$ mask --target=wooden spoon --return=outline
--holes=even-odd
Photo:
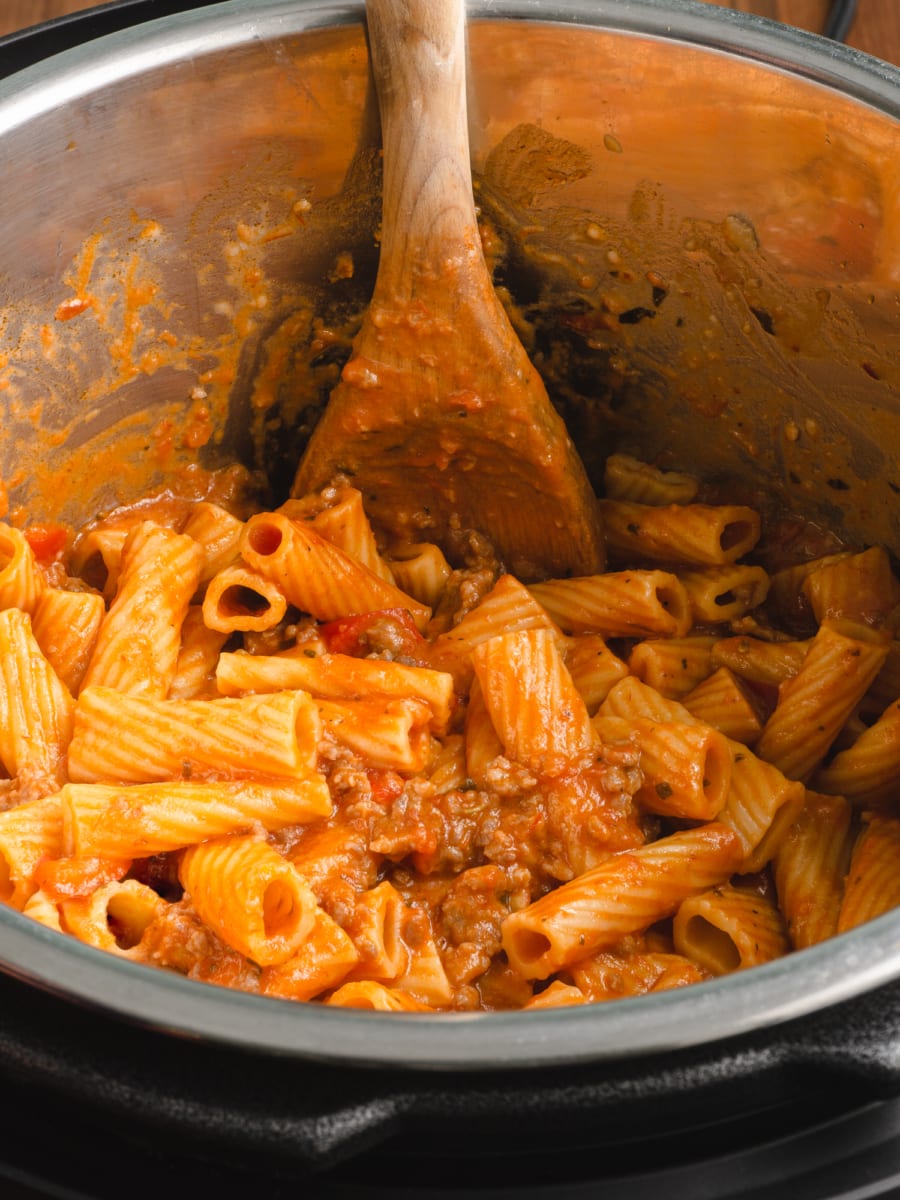
[[[590,574],[603,568],[604,551],[596,498],[565,428],[496,295],[482,251],[473,196],[466,101],[464,0],[368,0],[366,7],[371,60],[381,114],[384,160],[383,225],[379,267],[373,295],[350,357],[301,461],[292,489],[295,495],[317,490],[342,475],[362,491],[371,520],[395,539],[434,540],[448,550],[458,530],[474,529],[490,538],[508,570],[524,579]]]

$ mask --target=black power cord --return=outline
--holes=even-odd
[[[857,0],[832,0],[828,17],[823,32],[824,37],[837,41],[845,41],[855,19],[857,7]]]

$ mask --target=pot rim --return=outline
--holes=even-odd
[[[565,5],[537,0],[467,0],[469,20],[525,20],[576,25],[659,38],[734,55],[815,82],[900,119],[900,68],[838,42],[759,16],[690,0],[581,0],[569,0]],[[364,22],[364,0],[223,0],[219,3],[146,21],[71,48],[0,80],[0,135],[37,116],[132,75],[190,57],[224,51],[244,43],[248,36],[262,39],[336,25]]]
[[[894,980],[900,959],[900,912],[890,912],[856,929],[773,962],[688,987],[606,1003],[545,1010],[484,1013],[384,1014],[256,995],[196,981],[102,951],[51,930],[10,909],[0,908],[0,971],[64,999],[151,1030],[271,1055],[341,1065],[438,1070],[522,1069],[553,1065],[607,1062],[694,1049],[817,1013]]]
[[[0,906],[0,971],[59,996],[150,1029],[276,1055],[344,1064],[432,1069],[494,1069],[582,1063],[684,1050],[811,1014],[889,982],[900,975],[900,909],[812,948],[754,969],[683,989],[604,1004],[523,1013],[377,1014],[257,996],[197,982],[94,949]],[[900,69],[846,46],[759,17],[688,0],[571,0],[565,6],[533,0],[469,0],[469,19],[510,19],[581,25],[629,35],[651,36],[738,56],[825,86],[900,120]],[[308,0],[229,0],[153,20],[70,49],[0,80],[0,135],[97,89],[184,58],[225,51],[253,39],[287,36],[321,27],[362,22],[363,4]]]

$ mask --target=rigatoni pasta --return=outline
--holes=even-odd
[[[75,591],[46,587],[42,591],[32,614],[32,632],[42,652],[60,680],[73,695],[78,691],[87,668],[105,611],[103,598],[95,592]]]
[[[389,583],[395,583],[392,567],[380,552],[364,507],[362,494],[352,486],[326,490],[322,495],[315,494],[286,501],[278,511],[286,516],[307,522],[310,528],[333,545],[346,552],[349,557]]]
[[[593,739],[589,714],[549,630],[531,629],[497,636],[480,643],[472,653],[472,660],[490,718],[508,758],[540,774],[557,774],[566,765],[589,751]]]
[[[41,651],[33,632],[29,615],[16,607],[0,611],[0,762],[14,782],[16,799],[24,801],[54,792],[65,777],[65,757],[72,734],[74,705],[71,695]]]
[[[836,934],[852,844],[851,830],[852,810],[846,798],[807,791],[801,811],[779,846],[773,860],[775,889],[793,947],[799,949],[813,945]]]
[[[60,796],[56,794],[45,798],[21,803],[0,814],[0,900],[20,910],[24,908],[31,897],[38,889],[36,874],[39,866],[46,860],[58,859],[64,852],[63,814]]]
[[[618,500],[604,500],[601,504],[607,547],[614,558],[648,559],[668,563],[686,563],[709,566],[733,563],[753,549],[760,536],[760,518],[756,511],[745,506],[733,505],[712,506],[703,504],[646,505]]]
[[[417,625],[424,626],[430,615],[430,609],[409,597],[379,575],[316,532],[309,522],[278,512],[253,516],[243,531],[240,544],[242,555],[247,564],[277,585],[290,603],[317,618],[325,621],[380,609],[400,608],[410,613]]]
[[[549,581],[531,585],[531,594],[566,633],[599,633],[605,637],[685,636],[692,625],[690,598],[675,574],[661,570],[634,570],[581,578]]]
[[[201,606],[193,605],[189,609],[182,625],[181,643],[174,675],[168,691],[168,699],[212,699],[217,693],[215,678],[219,657],[230,635],[208,627],[204,620]]]
[[[133,784],[67,783],[59,793],[63,816],[63,841],[67,854],[76,859],[101,858],[118,862],[151,856],[187,847],[210,838],[258,827],[268,830],[297,825],[330,813],[330,797],[322,779],[317,776],[297,782],[264,783],[255,781],[190,783],[185,782]]]
[[[59,927],[83,942],[114,954],[133,959],[140,956],[139,945],[147,928],[159,915],[165,903],[154,889],[134,879],[104,883],[84,898],[64,900],[57,905]]]
[[[806,780],[823,760],[839,732],[877,675],[887,656],[890,639],[886,632],[842,619],[828,618],[822,623],[798,672],[780,686],[777,704],[760,737],[756,749],[759,756],[777,766],[788,778]]]
[[[652,505],[687,504],[694,500],[699,490],[699,481],[693,476],[684,472],[666,471],[625,454],[617,453],[608,456],[604,466],[604,492],[608,499]]]
[[[197,843],[189,847],[182,856],[179,871],[180,879],[196,912],[225,943],[260,966],[278,965],[287,961],[301,948],[316,921],[317,901],[304,877],[261,836],[250,834],[230,836]]]
[[[137,694],[165,697],[177,668],[181,627],[199,582],[203,556],[202,547],[190,538],[147,520],[134,527],[123,544],[116,593],[101,624],[83,681],[85,685],[98,684]]]
[[[732,563],[725,565],[717,565],[678,570],[679,579],[689,594],[694,621],[713,623],[735,619],[758,607],[765,601],[770,585],[769,576],[763,567],[756,565]]]
[[[629,672],[669,699],[680,699],[713,673],[712,654],[718,639],[710,634],[692,637],[648,638],[634,645],[628,659]]]
[[[375,981],[368,980],[343,984],[328,997],[325,1003],[331,1006],[388,1012],[428,1012],[434,1010],[416,1000],[409,994],[385,986]]]
[[[682,704],[694,718],[717,729],[733,741],[752,746],[759,737],[764,726],[766,713],[764,702],[753,693],[735,674],[725,667],[721,667],[682,697]]]
[[[849,746],[835,754],[815,775],[815,787],[826,793],[843,796],[861,808],[890,805],[900,789],[900,699],[890,705],[871,725],[864,728]]]
[[[887,912],[900,904],[900,818],[875,815],[864,823],[853,848],[837,923],[838,932],[846,931]]]
[[[230,563],[214,575],[207,586],[202,608],[202,617],[207,628],[225,634],[237,632],[258,632],[275,629],[284,618],[287,608],[287,598],[274,582],[242,563]]]
[[[65,937],[193,979],[283,999],[406,1014],[455,1010],[548,1010],[687,986],[809,946],[897,905],[900,670],[895,625],[898,584],[879,547],[831,554],[771,571],[759,513],[745,505],[700,503],[694,478],[613,456],[605,505],[611,571],[578,579],[517,580],[482,538],[461,531],[458,545],[382,544],[359,492],[344,483],[272,508],[215,497],[149,500],[66,535],[52,564],[32,551],[27,531],[0,526],[0,886],[0,900]]]
[[[678,952],[714,975],[720,975],[768,962],[788,954],[789,947],[783,915],[772,897],[755,889],[724,884],[689,898],[680,905],[673,922],[673,942]]]
[[[685,723],[598,716],[592,724],[603,745],[635,739],[640,751],[643,782],[634,795],[637,803],[646,810],[664,816],[710,821],[724,809],[731,787],[732,753],[725,737],[709,724]]]
[[[611,856],[605,863],[558,888],[513,915],[504,923],[503,942],[509,961],[523,977],[544,979],[598,948],[613,945],[625,935],[634,933],[673,915],[685,898],[727,880],[740,864],[741,847],[733,831],[722,825],[708,824],[694,830],[675,833],[638,848]]]
[[[0,609],[18,609],[29,614],[33,612],[44,586],[44,579],[31,548],[22,531],[6,524],[0,524]]]
[[[319,710],[308,692],[298,690],[207,700],[156,700],[138,696],[123,696],[112,688],[89,687],[82,690],[75,707],[74,726],[67,754],[69,780],[78,783],[102,782],[149,783],[162,780],[261,777],[276,780],[304,780],[314,774],[321,728]]]

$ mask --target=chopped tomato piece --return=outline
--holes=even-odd
[[[396,655],[415,656],[424,642],[408,610],[401,608],[391,608],[338,619],[323,624],[319,631],[329,652],[360,656],[389,648]]]
[[[43,563],[48,563],[54,560],[65,548],[69,537],[68,531],[64,526],[35,524],[28,527],[25,531],[25,536],[36,558]]]
[[[404,785],[404,779],[395,772],[388,770],[371,769],[366,772],[371,788],[373,798],[377,803],[387,805],[402,793]]]

